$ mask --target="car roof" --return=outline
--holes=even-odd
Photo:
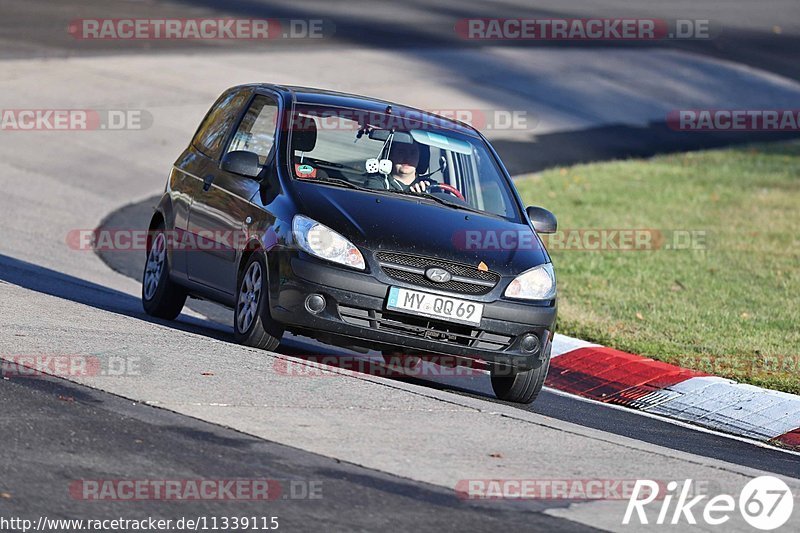
[[[370,97],[335,91],[324,89],[299,86],[262,83],[249,85],[250,87],[268,89],[280,92],[292,97],[299,103],[315,105],[325,105],[361,109],[371,112],[385,113],[387,106],[392,106],[392,113],[402,116],[413,116],[431,125],[452,130],[469,136],[480,137],[479,132],[468,124],[416,108]]]

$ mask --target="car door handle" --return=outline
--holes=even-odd
[[[203,190],[207,192],[210,188],[214,180],[214,176],[212,175],[208,175],[204,178],[203,182],[204,180]]]

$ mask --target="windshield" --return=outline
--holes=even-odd
[[[363,188],[390,193],[409,194],[428,197],[454,208],[468,209],[517,221],[519,216],[509,185],[497,166],[493,157],[482,140],[416,119],[339,107],[297,104],[291,120],[291,151],[293,158],[292,170],[294,178]]]

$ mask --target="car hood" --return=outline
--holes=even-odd
[[[399,195],[375,193],[311,183],[296,181],[296,188],[300,212],[340,233],[360,248],[372,251],[388,250],[438,258],[477,266],[482,261],[489,269],[502,275],[516,275],[525,270],[549,261],[549,257],[529,225],[459,209],[450,208],[428,199]]]

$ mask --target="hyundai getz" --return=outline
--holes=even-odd
[[[556,218],[544,208],[524,206],[505,167],[485,137],[469,125],[409,107],[370,98],[315,89],[267,84],[236,86],[221,94],[172,168],[163,195],[150,222],[141,297],[147,314],[173,320],[181,311],[188,295],[214,301],[233,309],[234,336],[238,342],[267,350],[276,349],[285,331],[310,336],[329,343],[411,354],[437,354],[480,361],[490,372],[493,389],[500,399],[527,404],[536,398],[547,375],[556,314],[556,277],[549,257],[538,234],[556,231]]]

